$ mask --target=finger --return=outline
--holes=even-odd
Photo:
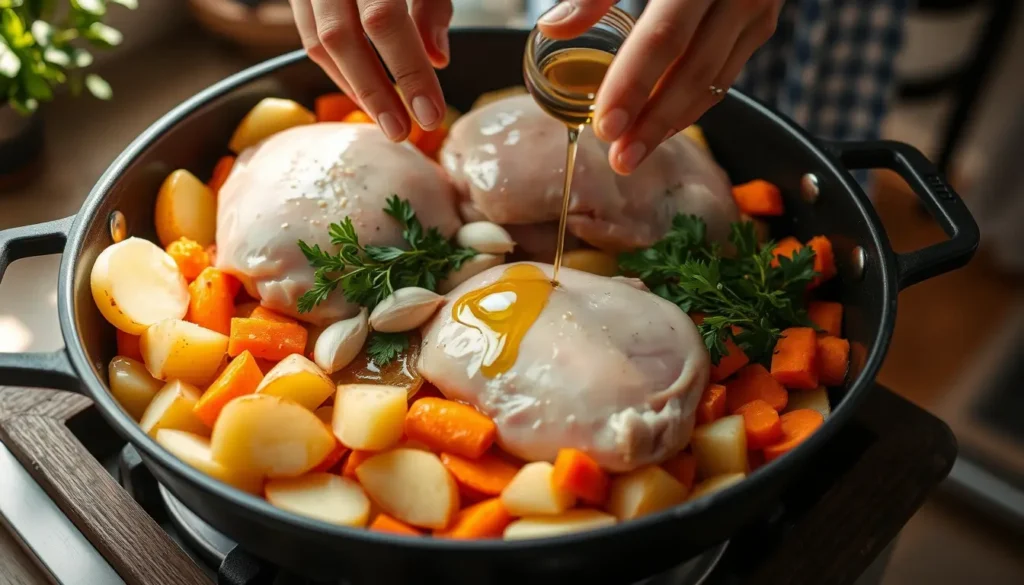
[[[658,81],[669,67],[686,51],[698,25],[710,6],[712,0],[666,0],[651,4],[641,17],[613,61],[599,90],[596,100],[595,130],[601,139],[610,142],[622,135],[637,117],[649,99]]]
[[[562,0],[538,19],[538,26],[541,32],[546,36],[553,39],[571,39],[585,32],[600,20],[618,0]]]
[[[443,68],[448,65],[450,58],[448,31],[453,11],[451,0],[413,0],[412,4],[411,13],[432,65],[436,68]]]
[[[316,22],[310,0],[290,0],[296,24],[303,47],[310,58],[315,63],[324,71],[339,88],[362,107],[349,84],[331,58],[317,36]]]
[[[399,141],[406,139],[411,127],[406,110],[373,49],[364,35],[355,3],[335,0],[312,0],[312,6],[317,25],[317,36],[331,58],[351,87],[357,99],[390,140]]]
[[[427,130],[435,129],[442,122],[444,113],[444,100],[438,80],[416,28],[409,14],[405,0],[357,0],[362,25],[396,82],[420,126]]]

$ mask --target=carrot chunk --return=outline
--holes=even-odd
[[[825,332],[818,334],[837,337],[841,334],[843,312],[843,305],[837,302],[821,301],[811,301],[808,306],[808,317],[815,326]]]
[[[419,441],[436,450],[474,459],[481,457],[491,446],[496,436],[496,427],[494,422],[468,405],[440,398],[424,398],[413,403],[406,416],[404,426],[405,433],[408,438]]]
[[[501,537],[505,529],[514,519],[505,507],[500,498],[491,498],[465,508],[457,513],[451,525],[446,529],[433,533],[437,537],[456,539],[476,539]]]
[[[442,453],[440,459],[459,485],[468,488],[473,493],[488,496],[497,496],[509,484],[518,471],[517,467],[490,453],[486,453],[478,459],[469,459],[449,453]]]
[[[202,395],[193,408],[194,414],[208,426],[212,427],[220,413],[227,403],[237,397],[255,392],[264,376],[250,352],[244,351],[232,360]]]
[[[724,416],[726,412],[726,402],[727,390],[725,386],[717,384],[711,384],[704,390],[696,411],[696,424],[706,424],[714,421]]]
[[[116,330],[117,355],[134,359],[141,362],[144,361],[141,351],[140,344],[140,336],[127,333],[120,330]]]
[[[850,344],[848,340],[836,337],[826,336],[817,339],[817,363],[819,382],[825,386],[838,386],[844,384],[849,364]]]
[[[773,407],[763,400],[758,399],[748,403],[739,408],[737,414],[743,415],[747,444],[747,448],[751,450],[759,450],[782,439],[782,431],[779,414]]]
[[[190,300],[186,320],[211,330],[228,335],[231,329],[231,322],[234,312],[234,299],[237,289],[232,281],[237,282],[233,277],[213,267],[208,267],[201,272],[189,286]]]
[[[688,490],[692,488],[695,482],[697,463],[696,457],[692,453],[682,452],[662,463],[661,467],[687,488]]]
[[[435,158],[440,150],[448,134],[448,129],[444,126],[431,131],[425,131],[416,143],[421,152],[429,158]]]
[[[329,472],[342,460],[349,449],[336,440],[335,448],[331,451],[323,461],[310,471],[312,472]]]
[[[286,323],[299,324],[296,320],[279,314],[261,306],[256,306],[249,315],[249,318],[282,323]]]
[[[212,265],[212,261],[206,249],[195,241],[182,237],[167,246],[166,251],[176,263],[181,273],[187,282],[192,282],[203,270]]]
[[[207,185],[215,195],[219,195],[219,191],[227,180],[232,170],[236,160],[234,156],[222,156],[215,165],[210,179]]]
[[[771,363],[771,375],[782,384],[788,388],[808,390],[815,390],[818,386],[817,355],[817,337],[815,331],[808,327],[796,327],[783,330],[781,338],[776,342]]]
[[[315,99],[314,106],[316,117],[319,122],[338,122],[344,120],[347,115],[359,109],[358,105],[344,93],[337,92],[322,95]]]
[[[777,243],[771,254],[775,257],[771,264],[774,268],[779,266],[778,257],[783,256],[791,258],[795,252],[803,248],[803,244],[795,238],[791,237],[785,237]]]
[[[358,467],[367,460],[377,454],[377,452],[360,450],[352,450],[349,453],[342,468],[342,475],[354,480],[358,479],[355,472]]]
[[[556,488],[571,493],[586,502],[595,505],[602,505],[607,498],[609,485],[609,477],[591,457],[578,449],[564,448],[559,450],[555,460],[552,478],[552,483]]]
[[[354,123],[375,124],[373,118],[361,110],[355,110],[346,115],[342,121],[348,123]]]
[[[769,182],[760,179],[732,187],[732,194],[737,206],[741,212],[753,216],[783,216],[783,201],[781,192],[777,186]]]
[[[369,527],[369,529],[374,531],[395,534],[414,536],[421,536],[423,533],[408,525],[383,513],[379,513]]]
[[[229,356],[235,356],[248,349],[255,357],[273,361],[278,361],[294,353],[303,354],[308,334],[306,329],[300,325],[292,323],[285,323],[249,318],[231,318],[230,323],[230,332],[228,350]]]
[[[726,349],[728,353],[720,358],[718,365],[711,365],[710,375],[711,382],[721,382],[745,366],[749,363],[749,358],[741,348],[730,338],[726,342]]]
[[[780,441],[765,448],[763,452],[767,463],[792,450],[818,429],[824,422],[823,416],[818,411],[807,409],[800,409],[783,414],[780,418],[780,423],[782,430],[782,437]]]
[[[743,405],[758,399],[764,400],[777,411],[782,411],[788,402],[788,392],[762,365],[754,363],[742,368],[733,379],[726,384],[726,404],[728,412],[736,413]]]
[[[817,236],[812,238],[806,244],[815,251],[814,270],[820,274],[809,284],[809,288],[813,288],[834,277],[837,273],[833,248],[830,240],[824,236]]]

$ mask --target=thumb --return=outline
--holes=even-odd
[[[539,18],[538,23],[539,30],[549,38],[561,40],[573,38],[587,31],[605,15],[611,6],[616,4],[618,0],[563,0]]]

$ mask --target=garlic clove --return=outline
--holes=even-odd
[[[383,332],[401,332],[408,331],[418,328],[431,318],[438,308],[446,300],[441,295],[420,287],[407,287],[396,290],[377,305],[370,315],[369,322],[373,330]]]
[[[504,254],[512,252],[516,244],[508,232],[498,224],[486,221],[478,221],[465,224],[457,232],[455,238],[458,245],[464,247],[472,248],[481,253],[494,254]]]
[[[462,283],[476,275],[488,269],[504,264],[505,260],[504,255],[497,255],[486,253],[480,253],[466,261],[461,265],[459,269],[450,273],[448,277],[441,281],[438,285],[438,292],[445,294],[449,292]]]
[[[366,341],[369,332],[367,312],[363,307],[357,316],[334,323],[323,330],[317,339],[313,351],[314,363],[329,374],[333,373],[344,368],[358,355]]]

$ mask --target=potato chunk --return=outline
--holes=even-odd
[[[511,540],[546,538],[611,526],[616,523],[615,517],[597,510],[585,509],[576,509],[567,511],[559,515],[527,517],[513,522],[507,526],[504,532],[504,539]]]
[[[739,415],[732,415],[717,420],[711,423],[697,427],[694,431],[691,442],[692,450],[697,459],[698,467],[703,478],[732,473],[746,473],[748,465],[746,435],[743,417]]]
[[[216,377],[226,360],[228,340],[227,336],[186,321],[175,319],[168,319],[151,326],[144,331],[140,339],[140,348],[147,368],[154,377],[164,380],[178,379],[201,387],[207,387]]]
[[[312,411],[318,408],[335,390],[334,384],[316,364],[300,354],[291,354],[276,364],[266,375],[257,389],[256,393],[276,396],[290,400]]]
[[[688,490],[685,486],[672,477],[669,473],[657,466],[651,465],[633,471],[612,480],[607,507],[608,511],[620,520],[635,519],[679,504],[686,500]]]
[[[292,100],[268,97],[256,104],[238,125],[229,143],[229,149],[238,155],[244,150],[277,133],[292,127],[316,122],[315,114]]]
[[[159,429],[171,429],[193,433],[203,436],[209,436],[210,431],[194,413],[193,409],[200,396],[199,390],[190,384],[178,380],[174,380],[163,387],[154,397],[142,415],[139,424],[143,431],[154,437]]]
[[[573,506],[576,498],[570,492],[556,489],[552,483],[553,465],[547,462],[532,462],[523,466],[501,493],[501,498],[506,508],[514,516],[550,515],[561,514]]]
[[[164,181],[158,193],[154,213],[155,228],[162,246],[166,247],[182,237],[196,242],[202,246],[208,246],[214,243],[216,228],[217,202],[214,193],[202,182],[187,170],[180,169],[171,173]]]
[[[126,412],[133,417],[136,421],[140,420],[146,409],[155,396],[164,385],[162,381],[153,378],[142,362],[122,356],[117,356],[111,360],[108,369],[108,379],[111,393]]]
[[[230,468],[221,464],[213,459],[209,439],[192,433],[164,428],[157,431],[155,437],[158,443],[181,460],[212,477],[229,485],[250,493],[260,494],[263,484],[263,478],[256,474],[252,474]]]
[[[439,530],[446,527],[459,507],[459,496],[456,483],[437,456],[421,450],[400,448],[371,457],[356,468],[355,472],[360,482],[373,501],[388,514],[401,521],[414,526]]]
[[[276,507],[323,521],[346,526],[361,527],[366,525],[370,514],[370,501],[361,486],[353,480],[328,473],[312,473],[295,478],[269,480],[264,488],[267,500]]]
[[[406,391],[403,387],[376,385],[351,384],[338,386],[333,415],[333,431],[343,445],[353,449],[376,451],[388,448],[396,444],[401,437],[408,406]]]

